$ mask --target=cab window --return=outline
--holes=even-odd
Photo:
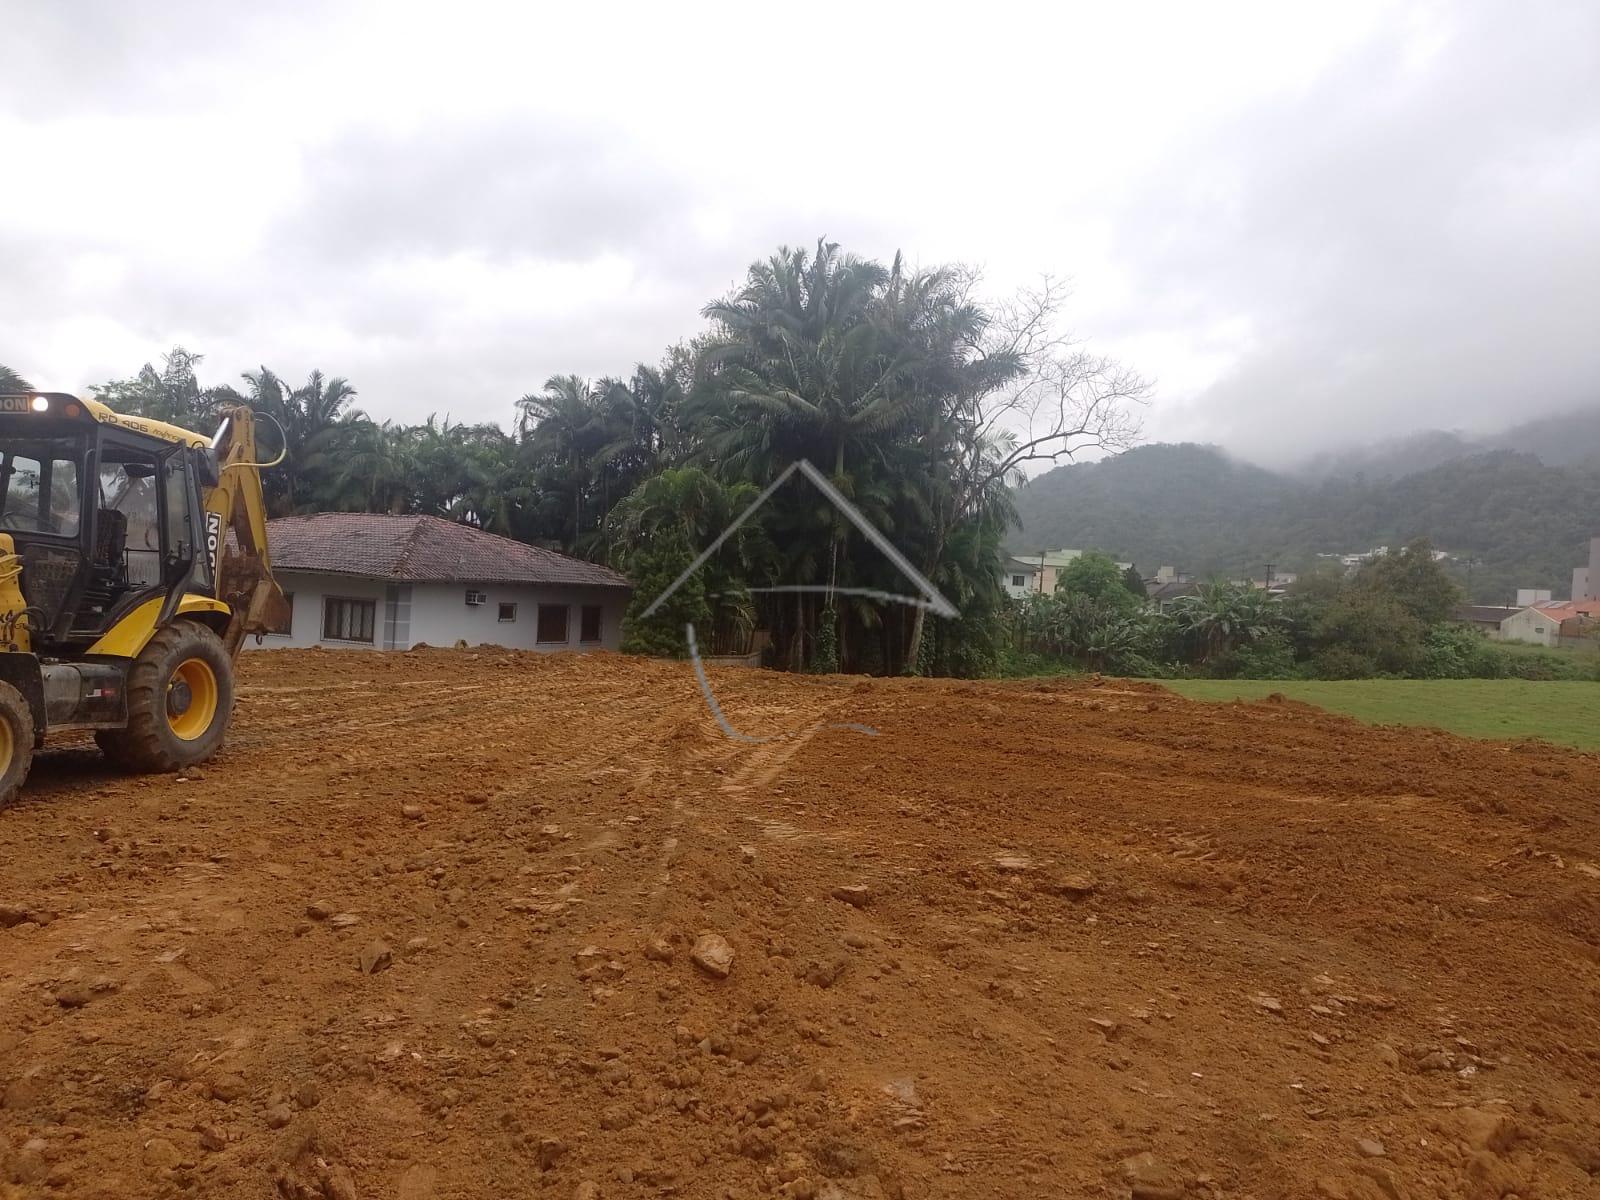
[[[157,463],[154,457],[108,445],[103,455],[99,475],[102,540],[107,542],[105,558],[122,558],[126,566],[127,585],[134,587],[156,586],[161,583],[161,537],[156,484]]]
[[[15,533],[42,534],[60,537],[76,537],[81,524],[81,491],[78,458],[78,443],[72,438],[9,440],[0,446],[0,529]]]

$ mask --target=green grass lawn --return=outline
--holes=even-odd
[[[1532,736],[1583,749],[1600,749],[1600,683],[1470,679],[1450,680],[1262,681],[1254,680],[1169,680],[1162,683],[1183,696],[1200,700],[1260,699],[1274,692],[1373,724],[1403,724],[1433,726],[1471,737],[1512,739]]]

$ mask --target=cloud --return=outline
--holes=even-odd
[[[751,260],[824,234],[861,254],[977,264],[996,293],[1054,274],[1073,276],[1075,332],[1159,382],[1147,435],[1220,441],[1266,460],[1430,426],[1489,428],[1597,396],[1600,312],[1600,10],[1586,0],[1405,6],[1386,0],[1292,7],[1264,0],[1055,11],[996,0],[981,20],[948,26],[819,1],[816,21],[840,30],[836,44],[792,50],[780,12],[738,10],[536,10],[462,0],[447,10],[417,3],[128,4],[86,0],[84,5],[10,5],[7,71],[0,74],[0,141],[29,178],[0,192],[0,361],[63,389],[130,373],[177,342],[205,354],[208,382],[264,363],[293,378],[315,367],[352,378],[375,416],[509,420],[514,400],[553,373],[621,373],[701,328],[701,306],[736,285]]]
[[[259,74],[242,70],[246,62],[265,65],[297,44],[317,10],[316,0],[280,0],[248,5],[217,4],[207,0],[165,0],[147,5],[120,0],[77,0],[64,4],[21,2],[4,6],[5,63],[0,73],[0,109],[30,120],[54,120],[86,113],[188,112],[243,84],[270,86]]]
[[[624,131],[524,118],[433,124],[402,133],[351,131],[310,151],[304,160],[302,204],[275,235],[275,241],[323,260],[378,259],[424,255],[473,254],[505,259],[535,258],[547,261],[582,261],[603,253],[650,254],[653,247],[679,242],[691,234],[692,205],[689,185]]]
[[[1446,28],[1392,33],[1310,84],[1294,101],[1245,114],[1173,165],[1164,203],[1144,202],[1124,228],[1125,251],[1139,263],[1148,320],[1192,329],[1227,320],[1234,340],[1232,358],[1188,403],[1168,406],[1167,426],[1268,460],[1426,427],[1490,430],[1535,415],[1600,399],[1600,211],[1591,199],[1600,192],[1600,8],[1574,4],[1542,7],[1540,21],[1516,6],[1464,6]]]

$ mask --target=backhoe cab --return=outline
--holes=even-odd
[[[209,759],[223,741],[233,705],[235,661],[246,636],[263,632],[284,616],[285,600],[271,574],[252,411],[241,407],[225,411],[214,438],[143,418],[118,414],[96,401],[59,393],[0,394],[0,808],[16,796],[47,733],[90,729],[108,757],[131,770],[173,770]]]

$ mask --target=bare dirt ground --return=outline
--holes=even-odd
[[[727,712],[749,732],[798,735],[752,746],[717,732],[684,665],[620,659],[422,651],[399,655],[285,652],[247,656],[231,742],[196,778],[118,778],[86,747],[46,753],[0,830],[0,1196],[392,1198],[895,1197],[1578,1197],[1600,1193],[1600,756],[1365,727],[1291,704],[1196,705],[1141,684],[807,680],[749,671],[714,677]],[[733,952],[725,979],[694,963],[693,947],[708,932]],[[825,726],[864,721],[879,737]]]

